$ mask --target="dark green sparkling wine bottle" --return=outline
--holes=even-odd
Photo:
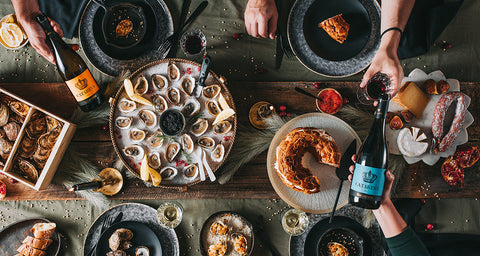
[[[385,174],[388,164],[388,149],[386,141],[385,120],[391,95],[383,94],[380,98],[375,114],[374,121],[369,134],[363,143],[357,155],[357,160],[349,194],[349,203],[355,206],[368,209],[378,209],[382,200],[385,178]]]
[[[70,47],[66,44],[58,34],[52,28],[46,15],[41,14],[36,17],[37,21],[45,31],[47,39],[50,43],[50,47],[55,57],[55,62],[60,75],[77,101],[82,111],[86,112],[95,109],[103,103],[104,98],[101,91],[83,59]]]

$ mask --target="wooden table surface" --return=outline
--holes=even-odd
[[[231,181],[224,185],[209,182],[205,182],[189,187],[186,192],[180,192],[158,188],[147,188],[140,179],[127,180],[123,191],[112,199],[175,199],[198,198],[278,198],[269,181],[266,166],[266,151],[238,170]],[[256,102],[263,100],[269,101],[277,107],[281,105],[286,105],[291,113],[301,114],[316,111],[314,100],[294,91],[294,86],[299,86],[313,93],[319,92],[310,83],[298,82],[229,82],[228,87],[234,99],[238,113],[238,122],[248,125],[248,110]],[[429,166],[421,162],[409,165],[407,170],[403,172],[395,191],[395,197],[402,198],[431,198],[438,197],[442,198],[477,197],[480,192],[480,175],[478,163],[465,171],[465,184],[463,188],[451,187],[444,182],[440,172],[441,160],[435,166]],[[75,101],[63,83],[51,84],[0,84],[1,87],[51,112],[68,119],[76,105]],[[78,129],[71,143],[87,159],[100,166],[108,166],[115,155],[108,133],[100,127]],[[63,186],[51,184],[46,190],[37,192],[18,183],[12,184],[7,183],[9,196],[5,200],[64,200],[79,199],[74,193],[70,193]],[[480,99],[479,82],[461,82],[461,90],[472,98],[469,110],[475,118],[480,112]],[[322,82],[319,86],[335,88],[355,105],[357,82]],[[479,117],[468,129],[469,144],[478,144],[480,137],[480,121]]]

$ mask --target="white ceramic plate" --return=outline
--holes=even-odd
[[[445,152],[438,152],[436,155],[429,150],[419,157],[413,157],[403,156],[408,164],[412,164],[422,160],[425,163],[432,166],[442,157],[446,158],[454,154],[457,146],[464,144],[468,141],[468,137],[467,128],[473,123],[474,119],[471,113],[467,110],[467,112],[464,125],[455,141],[452,144]],[[414,82],[421,88],[426,80],[431,79],[437,81],[444,80],[448,82],[450,86],[448,91],[460,91],[460,84],[458,80],[454,79],[447,79],[441,71],[435,71],[429,74],[419,69],[414,69],[408,76],[403,79],[402,84],[408,81]],[[433,116],[433,112],[437,103],[442,95],[430,95],[430,100],[426,107],[420,120],[415,118],[411,122],[406,125],[406,127],[419,127],[427,136],[431,148],[431,141],[433,137],[431,127]],[[389,152],[398,155],[402,155],[398,148],[397,139],[400,130],[393,130],[387,127],[387,139],[389,147]],[[399,112],[404,109],[391,100],[388,112]],[[448,111],[446,117],[446,122],[449,122],[453,116],[453,111]],[[470,104],[471,100],[468,96],[466,98],[467,108]]]
[[[342,154],[344,153],[354,138],[357,142],[357,148],[359,148],[361,143],[360,139],[354,130],[344,121],[334,116],[322,113],[309,113],[297,117],[291,120],[282,127],[275,135],[270,145],[267,158],[267,167],[269,179],[276,193],[287,203],[291,206],[302,210],[306,212],[318,214],[329,212],[332,210],[340,181],[334,172],[336,168],[318,163],[309,152],[304,156],[303,161],[305,167],[311,170],[314,175],[318,177],[320,183],[321,191],[317,193],[308,195],[304,193],[295,191],[284,184],[281,180],[275,168],[276,158],[276,150],[282,139],[292,130],[299,127],[311,127],[324,129],[333,137],[337,146]],[[345,181],[338,204],[338,209],[346,204],[348,200],[348,194],[350,187],[350,181]]]

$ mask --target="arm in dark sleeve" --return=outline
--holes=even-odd
[[[412,229],[408,226],[403,232],[393,237],[385,239],[392,255],[393,256],[402,256],[406,255],[411,256],[429,256],[430,254],[423,243]]]

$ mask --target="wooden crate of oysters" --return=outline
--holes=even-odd
[[[7,91],[0,88],[0,173],[4,174],[36,190],[44,189],[48,187],[75,131],[76,125],[72,124],[67,121],[40,108]]]

